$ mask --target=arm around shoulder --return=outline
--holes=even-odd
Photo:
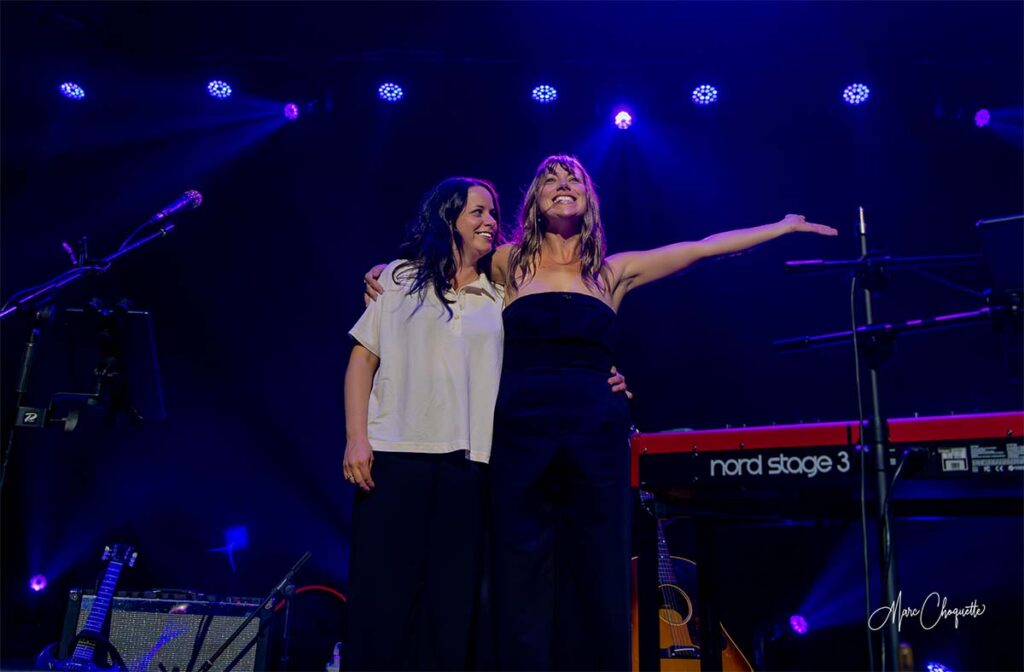
[[[490,267],[488,273],[491,281],[496,284],[504,285],[508,285],[510,255],[514,245],[507,243],[498,247],[491,256],[490,263]]]

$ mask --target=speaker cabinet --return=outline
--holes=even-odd
[[[108,638],[131,672],[184,672],[196,669],[221,646],[261,600],[250,598],[228,598],[225,602],[191,599],[172,599],[119,595],[112,599]],[[215,663],[214,668],[219,671],[252,672],[266,670],[272,609],[263,609]],[[59,651],[63,658],[73,653],[72,640],[83,625],[96,596],[71,589]]]

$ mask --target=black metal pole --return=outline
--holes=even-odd
[[[200,672],[209,672],[215,662],[241,634],[252,620],[257,617],[260,612],[271,607],[272,603],[277,599],[298,571],[312,555],[308,550],[296,563],[286,575],[258,606],[247,617],[208,659],[198,668]]]
[[[869,357],[868,362],[872,413],[870,439],[875,459],[878,515],[878,531],[880,544],[883,600],[886,605],[895,604],[896,598],[895,562],[893,558],[891,526],[891,517],[884,503],[888,502],[890,489],[886,459],[886,444],[885,423],[882,416],[879,389],[878,361]],[[896,619],[889,619],[881,632],[882,670],[895,671],[898,651],[898,632]],[[866,326],[874,325],[871,282],[864,282],[863,293]],[[860,208],[860,218],[859,237],[862,256],[866,258],[868,254],[868,247],[863,208]],[[875,661],[871,661],[874,670]]]
[[[22,419],[17,416],[21,411],[28,388],[28,383],[35,356],[37,338],[41,332],[41,323],[51,315],[50,308],[35,312],[28,337],[26,342],[19,371],[14,410],[14,420],[10,427],[0,466],[0,494],[1,496],[9,467],[9,460],[17,440],[17,427]]]

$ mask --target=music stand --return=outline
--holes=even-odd
[[[83,419],[97,414],[108,427],[125,418],[134,423],[166,419],[166,413],[157,358],[152,316],[149,312],[130,309],[125,301],[109,309],[96,300],[84,308],[70,308],[59,312],[52,326],[45,334],[40,348],[50,356],[40,358],[38,364],[41,380],[34,386],[50,396],[39,399],[45,406],[21,406],[18,410],[17,423],[19,427],[36,428],[59,425],[66,431],[73,431]]]

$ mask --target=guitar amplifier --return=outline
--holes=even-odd
[[[112,598],[108,637],[110,643],[120,655],[130,672],[183,672],[196,669],[218,649],[262,600],[253,598],[229,598],[224,601],[193,599],[167,599],[168,593],[153,593],[159,597],[149,597],[147,592],[140,597],[121,593]],[[253,672],[267,669],[270,628],[273,609],[263,609],[215,663],[214,668],[218,671]],[[74,588],[70,593],[58,654],[62,657],[68,657],[73,650],[72,640],[84,625],[96,597]],[[108,655],[107,664],[113,662]]]

